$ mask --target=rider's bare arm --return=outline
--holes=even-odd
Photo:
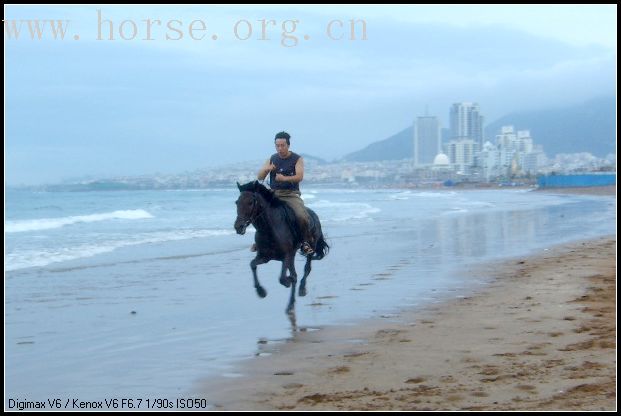
[[[289,182],[298,183],[302,181],[304,176],[304,164],[303,159],[301,156],[296,163],[295,168],[296,174],[293,176],[286,176],[279,174],[276,175],[276,181]]]
[[[269,173],[270,172],[276,168],[276,166],[271,163],[269,159],[268,159],[258,172],[257,177],[260,180],[264,180]]]

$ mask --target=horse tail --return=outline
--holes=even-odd
[[[322,259],[328,254],[330,247],[325,240],[323,235],[321,235],[316,244],[315,252],[312,257],[312,260],[320,260]]]

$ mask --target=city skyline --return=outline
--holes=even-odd
[[[395,173],[397,177],[423,171],[433,172],[440,168],[440,177],[470,178],[469,180],[488,182],[507,176],[538,175],[554,172],[566,173],[566,172],[604,169],[608,172],[616,166],[616,158],[598,158],[585,151],[573,154],[560,154],[548,159],[542,146],[532,137],[528,129],[516,130],[513,125],[505,125],[499,128],[494,138],[484,137],[485,144],[481,148],[471,139],[452,140],[449,134],[445,143],[439,132],[441,128],[437,116],[426,115],[415,117],[413,143],[416,150],[417,128],[421,120],[427,123],[424,135],[434,130],[436,143],[429,148],[428,158],[423,162],[416,160],[416,153],[400,160],[383,160],[368,162],[346,162],[340,159],[328,160],[316,159],[315,155],[302,154],[310,168],[305,178],[312,183],[332,182],[336,183],[348,177],[347,182],[359,175],[381,181]],[[256,168],[264,162],[261,158],[251,161],[245,159],[235,163],[170,173],[156,172],[143,172],[133,175],[85,175],[60,181],[37,184],[43,186],[53,186],[63,184],[122,182],[145,185],[146,189],[162,187],[166,189],[173,183],[172,188],[199,187],[211,183],[217,177],[216,182],[224,183],[228,180],[254,180]],[[434,162],[441,154],[449,159],[449,164],[440,166]],[[420,180],[430,180],[438,175],[425,175],[414,178],[413,186]],[[15,185],[8,184],[12,188],[30,187],[24,184]],[[434,146],[439,146],[439,151],[433,154]],[[322,166],[330,166],[326,171]],[[318,169],[318,173],[312,171]],[[455,103],[448,110],[454,107]]]

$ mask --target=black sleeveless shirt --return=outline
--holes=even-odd
[[[276,153],[270,157],[270,162],[276,166],[276,169],[270,173],[270,188],[276,190],[292,190],[299,191],[299,183],[276,181],[275,178],[277,172],[285,176],[294,176],[296,173],[295,166],[300,157],[301,156],[291,151],[290,157],[283,159]]]

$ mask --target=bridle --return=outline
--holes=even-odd
[[[254,221],[259,218],[263,215],[265,214],[265,210],[262,210],[262,212],[257,214],[257,212],[260,208],[259,202],[258,200],[255,192],[252,192],[252,197],[253,199],[252,204],[252,208],[250,213],[249,218],[240,218],[239,214],[236,219],[239,220],[241,219],[244,223],[245,228],[246,227]]]

